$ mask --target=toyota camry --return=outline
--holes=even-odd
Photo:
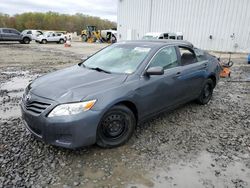
[[[50,144],[67,148],[76,148],[89,145],[96,144],[102,147],[109,148],[119,146],[127,142],[131,137],[137,125],[141,122],[161,112],[171,110],[183,104],[194,100],[203,105],[208,103],[212,97],[213,90],[218,82],[219,78],[220,67],[217,58],[204,51],[194,47],[191,43],[185,41],[161,40],[147,41],[144,40],[140,41],[134,41],[120,42],[109,46],[89,57],[77,65],[42,76],[38,78],[28,85],[22,98],[21,106],[22,116],[26,127],[35,137]]]

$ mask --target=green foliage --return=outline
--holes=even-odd
[[[14,28],[20,31],[26,29],[49,30],[57,30],[64,31],[73,32],[77,31],[78,34],[80,34],[81,30],[86,29],[87,25],[93,25],[97,26],[97,29],[108,29],[116,27],[116,23],[108,20],[97,17],[90,16],[79,13],[78,13],[74,15],[62,14],[54,12],[40,13],[29,12],[27,13],[17,14],[13,16],[8,16],[10,15],[0,13],[0,27],[7,27]]]

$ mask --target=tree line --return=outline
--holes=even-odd
[[[86,29],[87,25],[92,25],[97,26],[98,30],[114,28],[116,27],[116,23],[108,20],[106,19],[101,19],[100,17],[96,17],[82,14],[83,13],[77,13],[73,15],[66,14],[62,14],[54,12],[40,13],[29,12],[27,13],[17,14],[13,16],[11,16],[7,14],[0,13],[0,27],[5,27],[14,28],[20,31],[27,29],[50,30],[58,30],[63,31],[74,32],[76,31],[79,35],[81,31],[81,30]]]

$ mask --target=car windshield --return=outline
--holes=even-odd
[[[144,40],[157,39],[159,37],[157,36],[147,35],[142,38]]]
[[[134,72],[142,61],[146,58],[149,53],[151,49],[150,47],[146,46],[137,46],[125,44],[117,44],[110,46],[102,50],[88,59],[82,65],[88,68],[106,72],[113,73],[123,73],[130,74]]]
[[[22,34],[26,34],[28,31],[29,30],[24,30],[20,33]]]

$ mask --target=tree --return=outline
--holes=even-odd
[[[20,31],[27,29],[48,30],[58,30],[71,32],[75,32],[76,31],[79,35],[81,31],[81,30],[85,29],[89,25],[94,25],[99,29],[107,29],[114,28],[116,27],[116,23],[108,20],[97,17],[86,15],[81,13],[77,13],[73,15],[56,13],[57,12],[49,12],[45,13],[35,12],[26,12],[28,13],[17,14],[13,16],[8,16],[10,15],[0,13],[0,27],[6,27],[15,28]]]

